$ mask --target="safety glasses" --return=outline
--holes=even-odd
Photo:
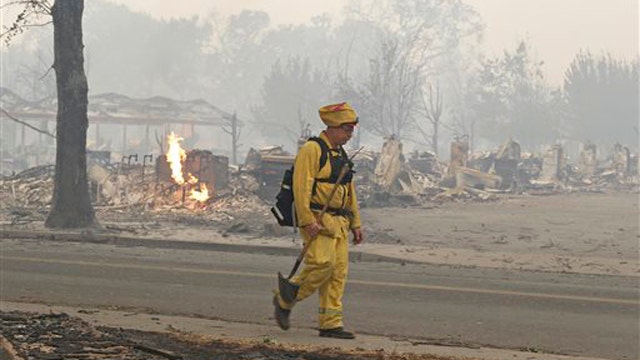
[[[344,124],[339,127],[344,131],[348,133],[352,133],[354,130],[356,126],[356,124]]]

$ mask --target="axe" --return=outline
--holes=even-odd
[[[315,240],[315,236],[305,243],[288,277],[286,278],[278,271],[278,289],[283,300],[288,303],[295,301],[300,286],[291,282],[290,280],[296,273],[310,245]],[[332,199],[341,181],[351,168],[348,164],[350,164],[352,159],[364,148],[361,147],[349,158],[347,162],[342,165],[339,175],[326,201],[317,217],[321,224],[322,217],[327,210]]]

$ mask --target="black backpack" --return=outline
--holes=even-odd
[[[294,226],[298,223],[295,218],[293,186],[293,174],[294,166],[286,170],[283,176],[280,190],[276,197],[276,203],[270,210],[275,217],[280,226]],[[326,143],[318,137],[312,137],[307,140],[309,141],[313,141],[319,144],[321,151],[320,162],[320,170],[326,164],[328,157],[329,149]]]

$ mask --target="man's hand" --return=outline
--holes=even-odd
[[[353,244],[356,245],[357,245],[363,242],[364,240],[364,235],[360,227],[352,230],[353,238]]]
[[[304,232],[310,237],[308,238],[314,239],[318,236],[319,232],[322,230],[322,226],[319,223],[315,222],[303,227]]]

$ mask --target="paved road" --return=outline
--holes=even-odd
[[[564,354],[615,359],[636,359],[638,355],[638,278],[585,275],[553,274],[395,264],[380,262],[352,263],[345,304],[347,326],[362,333],[417,339],[431,343],[537,350]],[[92,244],[2,239],[0,243],[0,294],[3,301],[40,302],[58,305],[146,310],[165,314],[193,316],[272,325],[270,297],[277,271],[287,272],[295,260],[290,256],[284,256],[196,250],[166,249]],[[293,313],[293,327],[315,327],[317,302],[315,298],[300,304]]]

